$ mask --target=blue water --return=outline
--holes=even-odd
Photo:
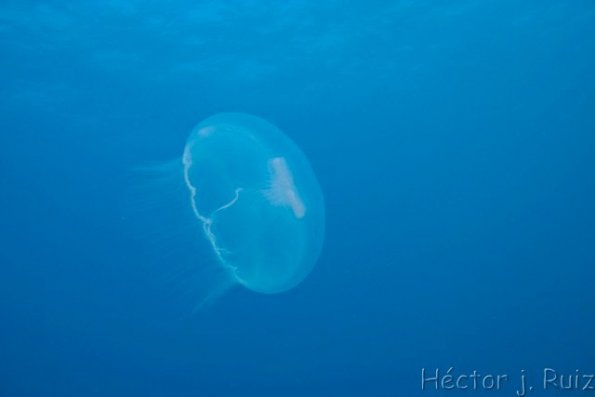
[[[465,1],[323,2],[293,1],[168,2],[125,0],[77,2],[3,0],[0,11],[0,396],[318,396],[515,395],[523,368],[536,384],[531,396],[570,394],[540,387],[539,377],[546,366],[562,373],[595,373],[595,58],[595,4],[591,1]],[[203,310],[195,311],[202,266],[215,261],[203,236],[189,234],[184,219],[168,220],[179,207],[160,207],[162,198],[135,194],[151,180],[138,180],[138,167],[180,157],[188,133],[198,121],[221,111],[242,111],[270,120],[294,140],[310,160],[325,195],[327,224],[324,249],[316,267],[300,286],[280,295],[260,295],[237,287]],[[456,373],[510,374],[511,382],[502,390],[421,390],[421,370],[446,372],[451,365]]]

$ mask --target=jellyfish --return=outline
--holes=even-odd
[[[186,142],[180,164],[187,204],[202,236],[195,236],[206,241],[220,276],[215,278],[204,301],[208,301],[235,285],[261,294],[276,294],[290,290],[302,282],[315,266],[323,244],[325,220],[324,199],[319,183],[305,155],[291,139],[275,126],[258,117],[237,113],[222,113],[210,117],[199,123],[191,132]]]

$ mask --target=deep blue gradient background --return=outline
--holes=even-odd
[[[595,13],[593,1],[531,1],[375,2],[242,1],[216,2],[114,0],[81,2],[3,0],[0,7],[0,396],[398,396],[433,395],[420,389],[421,367],[510,374],[514,379],[522,368],[537,376],[546,365],[563,371],[595,373]],[[315,271],[295,290],[276,296],[260,296],[237,288],[206,310],[194,314],[196,270],[214,261],[204,241],[189,242],[180,223],[164,224],[130,205],[135,166],[179,157],[189,130],[203,118],[221,111],[247,111],[275,123],[308,155],[324,190],[327,207],[327,234],[324,250]],[[515,395],[513,386],[489,395]],[[559,395],[537,390],[531,395]],[[162,232],[151,234],[149,224]]]

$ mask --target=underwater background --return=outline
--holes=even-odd
[[[595,4],[591,1],[292,1],[22,1],[2,0],[0,12],[0,396],[318,396],[515,395],[522,369],[537,383],[532,395],[567,395],[571,391],[541,390],[538,379],[546,366],[562,373],[595,373]],[[201,268],[216,261],[203,236],[193,232],[194,219],[186,218],[187,192],[162,189],[142,167],[179,158],[190,130],[207,116],[228,110],[254,114],[276,125],[305,152],[322,188],[327,208],[324,249],[312,273],[297,287],[279,295],[261,295],[235,287],[204,309],[195,310],[201,298]],[[431,383],[421,389],[421,370],[446,372],[452,366],[454,373],[510,374],[511,382],[501,390],[435,390]]]

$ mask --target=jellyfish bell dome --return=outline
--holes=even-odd
[[[323,194],[308,160],[294,142],[275,126],[258,117],[237,113],[223,113],[207,118],[195,127],[187,140],[182,158],[185,184],[188,190],[193,213],[200,223],[218,261],[231,280],[255,292],[271,294],[286,291],[298,285],[310,272],[316,263],[323,243],[325,219]]]

